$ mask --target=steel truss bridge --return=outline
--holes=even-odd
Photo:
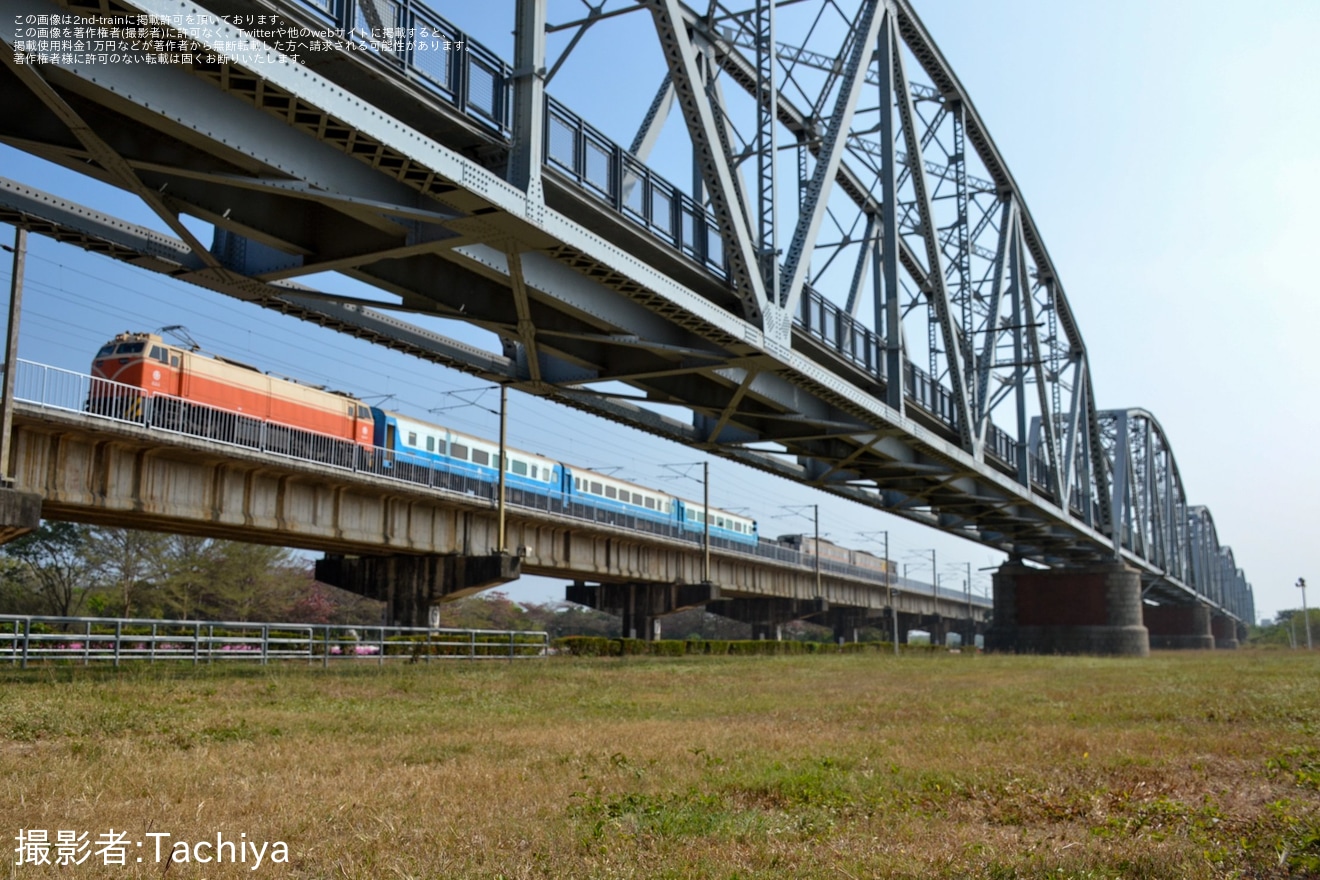
[[[516,0],[514,58],[504,60],[420,2],[402,0],[0,0],[2,141],[138,195],[175,234],[158,235],[12,181],[0,187],[0,220],[179,279],[592,412],[1052,567],[1120,560],[1140,571],[1146,597],[1161,603],[1202,602],[1246,622],[1254,618],[1251,589],[1206,509],[1189,504],[1168,436],[1148,411],[1097,409],[1087,350],[1056,267],[1014,179],[962,84],[907,0],[713,0],[689,8],[676,0],[554,2],[562,20],[549,21],[548,0]],[[639,83],[632,143],[616,142],[549,93],[555,76],[591,32],[624,20],[648,19],[659,82]],[[648,164],[667,124],[681,127],[692,179],[676,185]],[[499,338],[494,352],[409,324],[410,313],[466,321]],[[325,294],[298,284],[298,277],[335,270],[382,290],[379,300]],[[73,27],[117,50],[118,64],[50,43],[52,29]],[[210,247],[187,229],[182,214],[214,224]],[[688,423],[636,404],[677,404],[693,411]],[[571,34],[562,53],[547,52],[547,35]],[[296,47],[278,32],[301,28]]]

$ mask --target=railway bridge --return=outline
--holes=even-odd
[[[984,629],[989,601],[899,578],[885,583],[877,572],[811,557],[774,544],[750,546],[712,539],[708,558],[703,544],[660,523],[509,489],[504,547],[500,543],[500,506],[491,483],[437,470],[400,474],[380,459],[349,461],[313,445],[294,454],[274,452],[257,441],[223,441],[225,419],[242,418],[216,410],[190,434],[152,423],[150,410],[115,416],[84,412],[90,377],[20,361],[13,429],[14,494],[39,499],[41,517],[121,527],[142,528],[325,551],[317,566],[318,579],[385,602],[395,625],[425,625],[431,606],[531,574],[569,579],[569,598],[624,617],[624,632],[650,638],[663,615],[697,606],[750,623],[764,637],[791,620],[808,618],[832,627],[844,639],[863,626],[929,630],[938,636]]]
[[[996,578],[993,645],[1011,650],[1143,653],[1155,642],[1201,644],[1252,619],[1251,588],[1205,510],[1191,503],[1168,438],[1151,412],[1101,407],[1086,344],[1041,232],[985,122],[909,0],[785,4],[768,0],[606,2],[552,21],[546,0],[514,0],[512,56],[502,57],[417,0],[0,0],[1,88],[12,109],[0,122],[0,140],[138,195],[174,233],[152,234],[10,181],[0,195],[0,219],[177,278],[562,402],[984,544],[1010,556]],[[612,71],[611,80],[634,91],[588,119],[596,91],[558,94],[555,76],[609,28],[637,38],[637,71]],[[25,30],[29,21],[104,28],[125,64],[47,50]],[[469,322],[498,336],[498,352],[427,334],[390,310]],[[373,285],[381,296],[358,299],[310,291],[295,279],[334,270]],[[682,156],[655,150],[667,125],[681,132]],[[686,406],[690,423],[659,417],[646,403]],[[215,227],[209,246],[181,221],[185,214]],[[167,50],[135,37],[137,27],[154,27]],[[491,14],[475,3],[463,15]]]

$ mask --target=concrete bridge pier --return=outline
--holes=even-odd
[[[1148,656],[1150,645],[1149,634],[1143,623],[1140,573],[1120,563],[1100,564],[1083,568],[1038,570],[1015,561],[1002,565],[993,577],[994,591],[993,624],[986,637],[986,649],[1005,652]]]
[[[782,639],[782,626],[795,620],[816,617],[829,611],[831,605],[824,599],[803,600],[774,597],[759,598],[736,598],[718,602],[707,607],[707,611],[730,619],[749,624],[752,628],[753,638]]]
[[[859,630],[865,627],[878,625],[878,619],[870,616],[869,609],[852,607],[836,607],[829,608],[822,623],[831,628],[836,642],[841,643],[859,641]]]
[[[565,597],[567,601],[586,606],[622,618],[622,633],[625,638],[638,638],[654,641],[658,636],[656,623],[665,615],[701,606],[719,599],[719,588],[710,584],[606,583],[592,585],[579,581],[566,587]]]
[[[0,546],[39,528],[41,520],[42,497],[38,494],[9,488],[0,488]]]
[[[1220,649],[1237,649],[1239,645],[1237,620],[1226,615],[1211,615],[1211,625],[1214,641],[1214,647]]]
[[[1144,623],[1149,633],[1151,648],[1172,649],[1214,649],[1215,638],[1212,632],[1210,607],[1202,604],[1189,605],[1145,605],[1143,609]]]
[[[318,581],[385,602],[390,625],[423,627],[430,625],[430,608],[434,603],[461,598],[516,579],[521,575],[521,558],[507,554],[491,554],[483,556],[446,555],[347,556],[329,555],[315,562],[315,576]]]

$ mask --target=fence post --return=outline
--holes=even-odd
[[[195,623],[194,628],[194,640],[193,663],[195,668],[199,662],[200,640],[200,623]]]
[[[323,668],[328,668],[328,664],[330,656],[330,625],[326,624],[325,629],[323,645]]]
[[[84,642],[84,665],[85,667],[89,666],[90,656],[90,645],[92,630],[91,622],[89,619],[86,623],[85,630],[86,634]]]
[[[21,668],[26,669],[28,664],[29,645],[31,634],[31,620],[28,618],[24,620],[24,636]]]
[[[122,633],[122,621],[116,621],[115,630],[114,655],[114,667],[119,668],[120,664]]]
[[[383,666],[385,655],[385,648],[386,642],[385,627],[380,627],[380,646],[378,658],[378,666]]]
[[[263,625],[261,629],[262,639],[261,656],[260,665],[267,665],[269,649],[269,627]]]
[[[515,635],[513,631],[510,631],[508,640],[509,654],[509,659],[511,662],[514,658],[515,642]]]
[[[469,645],[470,649],[469,654],[469,659],[475,661],[475,631],[469,629]]]
[[[158,625],[153,623],[151,628],[149,654],[149,662],[153,665],[156,658],[156,647],[157,641]]]

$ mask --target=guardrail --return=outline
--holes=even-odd
[[[16,372],[15,399],[37,407],[68,412],[165,433],[199,438],[218,444],[429,488],[439,492],[496,502],[497,484],[461,462],[445,463],[377,447],[367,447],[352,441],[195,403],[166,394],[145,395],[140,388],[21,359]],[[507,487],[506,503],[511,507],[537,511],[698,544],[703,542],[703,533],[628,512],[584,503],[567,494]],[[711,547],[814,569],[815,557],[774,542],[745,543],[712,537]],[[883,576],[874,570],[822,558],[821,570],[886,586]],[[890,579],[895,590],[931,596],[932,587],[894,576]],[[940,588],[938,596],[963,602],[964,593]],[[973,604],[989,607],[990,602],[974,597]]]
[[[529,631],[308,624],[264,622],[200,621],[12,615],[0,615],[0,660],[25,669],[32,661],[62,661],[85,665],[107,662],[118,668],[123,661],[176,661],[196,665],[235,660],[267,665],[272,661],[305,661],[328,666],[331,661],[375,662],[381,666],[388,660],[419,662],[450,659],[483,660],[512,660],[545,657],[549,652],[549,635],[544,631]]]

